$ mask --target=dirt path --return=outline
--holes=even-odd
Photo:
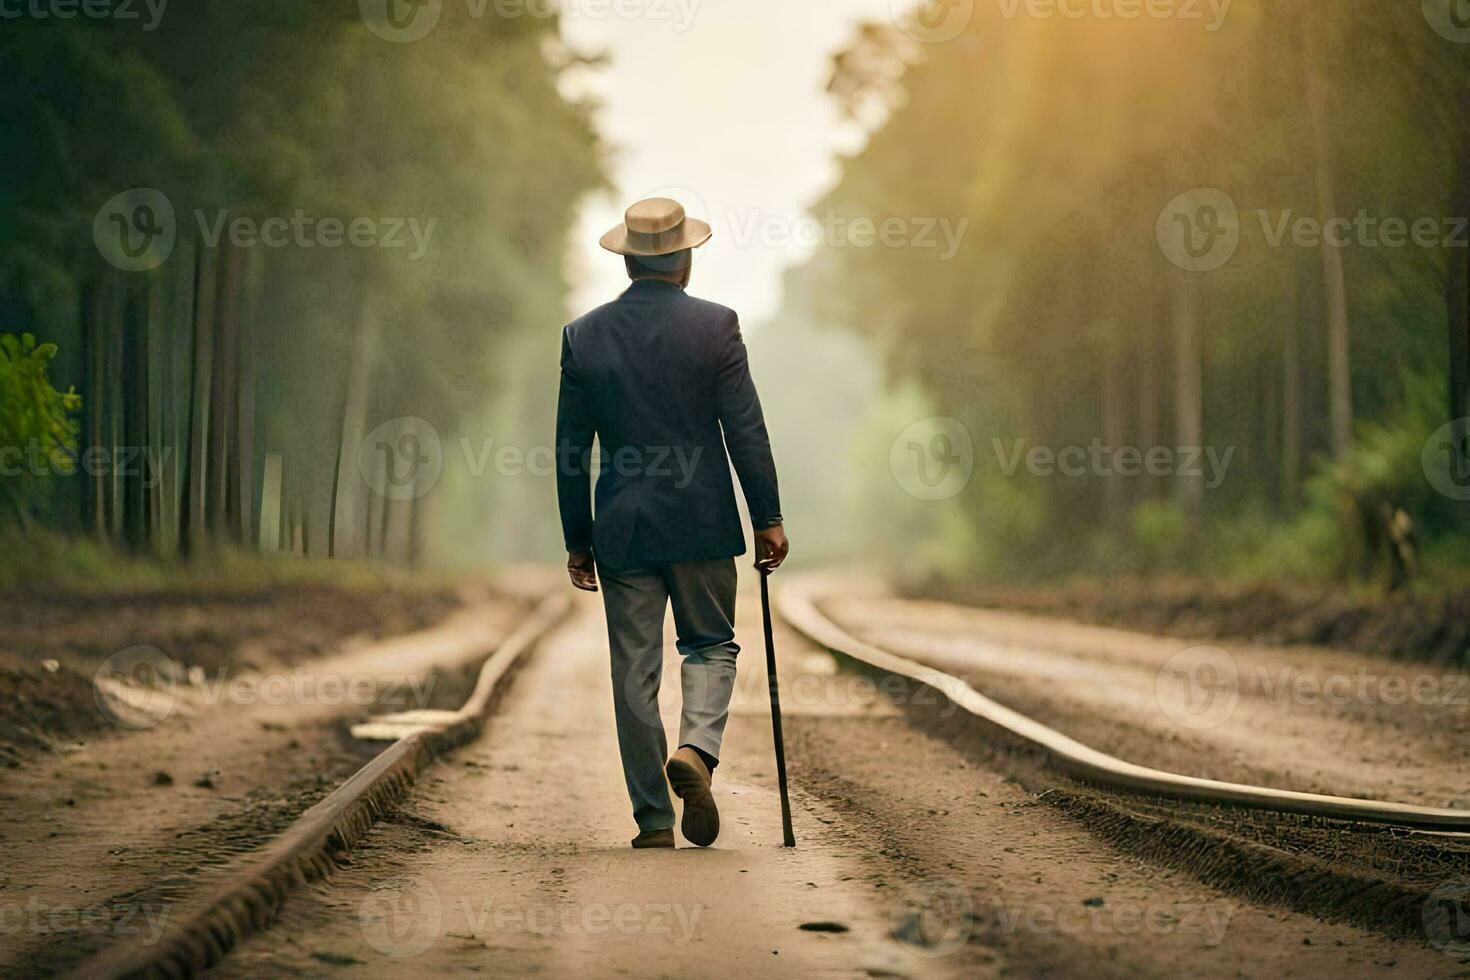
[[[313,974],[337,964],[350,976],[478,970],[492,974],[722,976],[805,976],[836,973],[914,973],[923,958],[889,936],[889,910],[838,830],[841,815],[821,803],[797,809],[798,849],[782,849],[762,671],[756,606],[748,594],[742,603],[742,681],[719,776],[723,831],[715,848],[636,853],[627,846],[633,833],[614,737],[603,627],[597,597],[585,597],[573,619],[536,651],[483,737],[432,770],[397,817],[382,824],[331,884],[292,899],[280,924],[239,949],[219,972],[224,975]],[[853,705],[848,711],[862,715],[884,710]],[[830,714],[841,699],[825,698]]]
[[[380,641],[361,642],[296,668],[237,675],[241,683],[195,688],[180,685],[147,702],[151,711],[116,715],[143,728],[75,745],[62,754],[38,755],[2,777],[0,839],[7,856],[0,873],[0,974],[36,975],[66,966],[130,929],[154,935],[180,898],[201,886],[222,863],[249,851],[279,832],[382,748],[348,739],[347,724],[376,710],[458,706],[463,701],[479,663],[524,614],[521,604],[488,599],[455,613],[435,627]]]
[[[918,733],[897,719],[795,719],[790,731],[793,774],[804,792],[841,813],[847,851],[866,855],[867,879],[895,898],[895,907],[928,908],[934,958],[916,976],[959,968],[964,974],[1034,977],[1418,977],[1451,975],[1464,966],[1422,942],[1390,940],[1351,926],[1248,902],[1114,849],[1006,777],[972,764],[954,747]]]
[[[977,766],[955,747],[915,731],[860,678],[832,673],[832,660],[779,627],[799,848],[780,849],[755,597],[748,590],[741,599],[742,673],[720,778],[724,833],[714,849],[635,853],[613,735],[601,616],[595,598],[584,598],[577,616],[534,653],[482,738],[438,764],[399,811],[379,824],[333,880],[293,896],[279,924],[238,949],[218,972],[223,975],[376,976],[471,971],[492,975],[841,976],[1426,976],[1454,972],[1456,961],[1421,942],[1391,940],[1350,926],[1246,902],[1116,850],[1002,774]]]
[[[1441,806],[1470,807],[1464,780],[1464,748],[1470,735],[1470,675],[1452,669],[1329,650],[1200,643],[1040,617],[870,595],[828,601],[824,611],[857,637],[966,679],[976,689],[1091,746],[1135,762],[1177,772],[1306,791]]]

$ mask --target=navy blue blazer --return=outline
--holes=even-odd
[[[617,299],[568,324],[563,330],[556,449],[560,512],[567,551],[592,550],[600,564],[613,569],[643,564],[713,559],[742,555],[746,549],[729,466],[734,464],[756,529],[782,523],[774,460],[735,311],[689,296],[678,284],[641,278]],[[595,521],[590,477],[594,434],[598,441]]]

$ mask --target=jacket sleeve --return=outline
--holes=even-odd
[[[759,399],[749,368],[747,351],[742,338],[737,317],[732,312],[720,326],[720,358],[717,370],[717,409],[727,449],[745,495],[753,527],[758,530],[782,523],[775,465]]]
[[[589,391],[576,366],[568,331],[564,328],[562,337],[561,376],[556,428],[557,493],[566,549],[570,552],[592,551],[592,512],[590,459],[595,428]]]

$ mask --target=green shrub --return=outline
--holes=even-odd
[[[0,507],[9,521],[28,528],[34,516],[45,506],[48,481],[53,473],[67,474],[75,470],[79,425],[70,416],[81,408],[81,398],[73,388],[62,394],[53,387],[48,376],[49,364],[58,351],[54,343],[37,344],[34,336],[26,332],[18,338],[11,334],[0,335]]]
[[[1137,505],[1130,514],[1130,534],[1134,550],[1150,568],[1167,565],[1179,559],[1189,535],[1189,526],[1185,515],[1173,502],[1165,500],[1152,500]]]

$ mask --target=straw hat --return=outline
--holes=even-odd
[[[701,246],[711,238],[712,230],[707,223],[686,215],[684,207],[674,200],[666,198],[651,198],[636,203],[627,209],[624,222],[608,231],[600,240],[601,247],[609,251],[626,256],[653,256],[664,255]]]

